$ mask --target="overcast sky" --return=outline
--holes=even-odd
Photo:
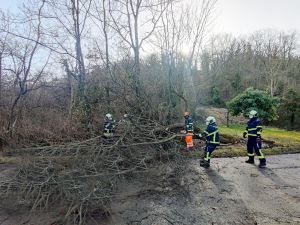
[[[269,28],[286,31],[296,30],[296,31],[300,32],[300,0],[219,0],[216,10],[216,14],[217,18],[215,24],[214,31],[221,32],[228,32],[237,35],[244,34],[263,29],[267,29]]]
[[[216,18],[213,32],[226,32],[231,33],[235,36],[237,35],[250,33],[258,30],[271,28],[279,30],[288,31],[297,30],[300,34],[300,0],[218,0],[218,2],[215,13]],[[25,0],[0,0],[0,6],[3,11],[9,9],[14,12],[17,10],[17,5],[23,2]],[[194,0],[199,1],[201,0]]]

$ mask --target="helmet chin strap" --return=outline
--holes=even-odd
[[[207,122],[206,121],[206,125],[209,125],[211,123]]]

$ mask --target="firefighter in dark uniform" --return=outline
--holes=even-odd
[[[203,167],[207,168],[210,167],[210,161],[212,152],[213,152],[220,143],[218,128],[216,124],[216,120],[214,117],[210,116],[208,118],[207,116],[206,123],[207,127],[205,131],[201,134],[199,134],[200,139],[201,137],[206,139],[206,145],[204,149],[204,156],[203,160],[200,160],[200,166]]]
[[[250,119],[247,124],[246,130],[244,131],[243,136],[245,139],[248,134],[247,149],[247,151],[249,159],[244,162],[251,164],[254,164],[254,150],[260,161],[259,167],[262,168],[266,167],[266,159],[264,155],[261,150],[261,134],[262,130],[261,121],[259,120],[257,111],[253,110],[251,110],[249,114]]]
[[[113,119],[111,114],[109,113],[108,112],[105,116],[104,127],[103,134],[106,138],[111,137],[113,136],[115,127],[115,121]]]

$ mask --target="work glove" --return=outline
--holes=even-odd
[[[203,136],[200,134],[194,134],[193,137],[195,139],[199,139]]]
[[[243,134],[243,138],[246,138],[247,132],[244,132]]]

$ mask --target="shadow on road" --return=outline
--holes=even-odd
[[[284,187],[289,186],[284,180],[275,173],[272,169],[268,168],[260,169],[258,167],[259,172],[265,176],[265,177],[269,179],[277,185],[275,186],[279,186]]]

